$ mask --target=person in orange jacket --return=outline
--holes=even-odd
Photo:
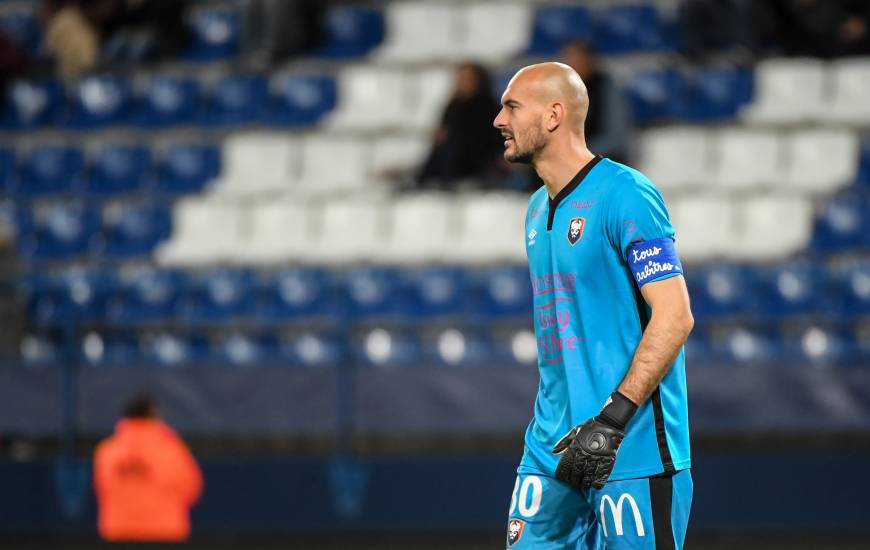
[[[98,529],[102,538],[111,541],[184,541],[190,536],[190,509],[200,496],[203,486],[202,474],[197,463],[182,439],[161,419],[155,401],[149,395],[141,394],[131,399],[125,408],[123,417],[117,424],[114,434],[101,442],[97,447],[94,460],[94,482],[98,505]]]

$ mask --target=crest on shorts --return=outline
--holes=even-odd
[[[585,218],[581,217],[575,217],[570,220],[567,236],[568,242],[573,246],[579,241],[582,236],[585,224]]]
[[[524,521],[519,519],[511,518],[508,525],[507,546],[510,547],[517,543],[520,539],[522,535],[525,523]]]

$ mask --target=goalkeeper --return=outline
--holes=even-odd
[[[507,161],[531,164],[545,184],[531,196],[525,223],[526,245],[534,296],[534,320],[539,362],[540,384],[532,420],[525,435],[525,448],[510,504],[507,548],[562,549],[683,548],[692,495],[683,344],[694,323],[667,210],[659,190],[639,171],[591,153],[585,144],[584,127],[589,100],[584,83],[572,68],[555,62],[525,67],[511,79],[502,97],[502,108],[494,123],[504,138],[504,155]]]

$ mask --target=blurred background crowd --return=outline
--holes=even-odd
[[[283,537],[322,532],[430,533],[416,543],[453,548],[468,540],[499,546],[515,468],[538,383],[522,222],[529,192],[542,184],[530,168],[504,163],[500,136],[492,127],[502,91],[517,68],[536,61],[558,59],[578,70],[590,92],[587,138],[592,151],[642,169],[668,200],[697,323],[687,347],[691,419],[696,452],[696,500],[690,542],[761,532],[761,547],[791,533],[859,533],[870,525],[870,510],[858,500],[870,481],[843,487],[843,469],[866,481],[870,420],[870,4],[859,0],[397,1],[235,0],[0,0],[0,482],[15,498],[0,499],[0,538],[49,534],[74,541],[96,535],[91,458],[96,442],[110,434],[127,398],[142,389],[150,392],[201,461],[206,488],[194,513],[193,533]],[[750,505],[736,481],[746,474],[757,491]],[[795,481],[809,470],[820,476],[810,490]]]

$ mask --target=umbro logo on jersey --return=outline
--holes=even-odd
[[[535,238],[537,234],[537,232],[534,228],[528,235],[528,246],[531,246],[535,244]]]
[[[585,218],[581,217],[575,217],[570,220],[567,236],[568,242],[573,246],[579,241],[582,236],[585,224]]]

